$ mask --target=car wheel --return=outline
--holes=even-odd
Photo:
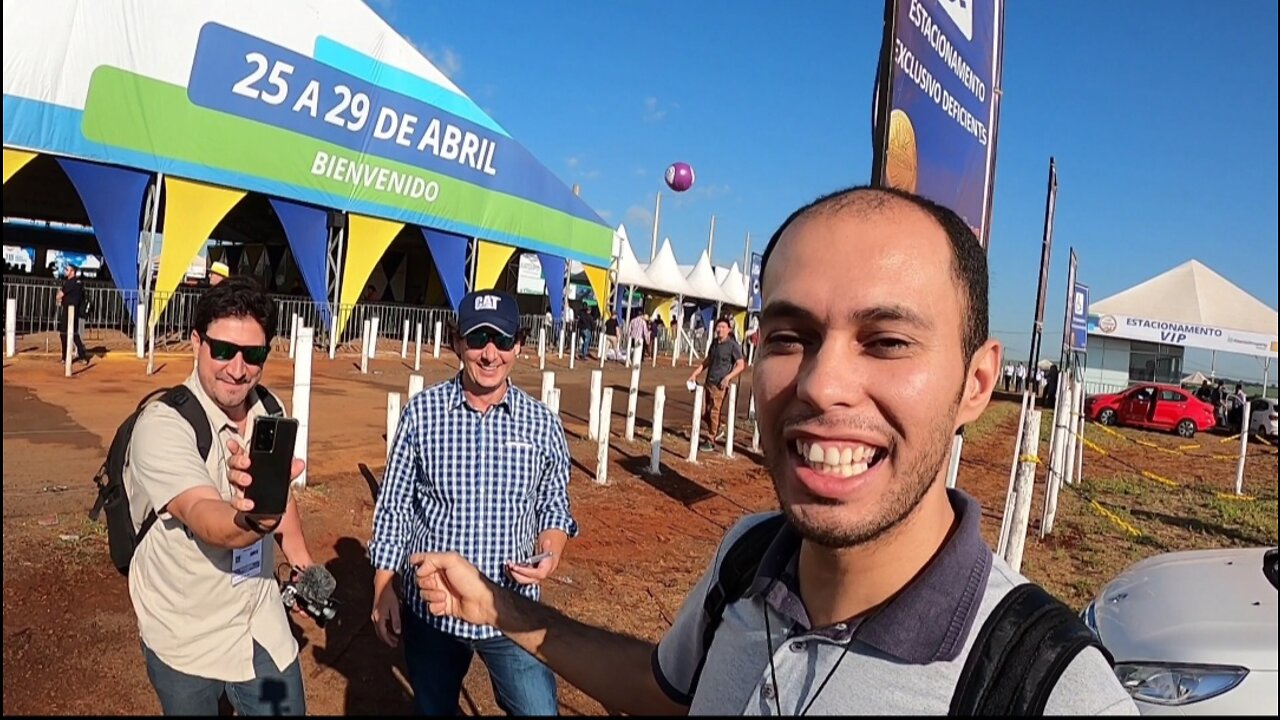
[[[1114,410],[1108,408],[1101,411],[1098,416],[1099,423],[1106,426],[1112,426],[1116,424],[1116,414]]]
[[[1176,430],[1178,435],[1184,438],[1193,438],[1196,432],[1196,427],[1193,421],[1185,419],[1178,423]]]

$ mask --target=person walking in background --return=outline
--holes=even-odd
[[[85,289],[82,282],[79,278],[76,266],[68,264],[65,271],[65,280],[57,295],[57,302],[59,309],[59,322],[61,349],[60,362],[64,361],[68,348],[68,335],[70,335],[76,350],[75,362],[89,363],[90,359],[81,337],[80,328],[83,324],[86,305]],[[69,327],[70,311],[73,307],[75,311],[75,327]]]
[[[647,320],[642,314],[637,314],[631,320],[628,327],[628,352],[637,355],[639,362],[643,362],[645,351],[649,338],[649,325]],[[634,356],[628,360],[637,360]]]
[[[403,637],[405,657],[417,712],[432,716],[457,714],[461,685],[476,652],[487,666],[499,707],[512,715],[554,715],[557,711],[556,686],[551,671],[492,627],[429,614],[406,561],[412,553],[458,551],[483,572],[488,580],[536,602],[541,585],[559,566],[567,540],[577,534],[567,491],[571,458],[559,417],[508,380],[521,348],[517,299],[503,292],[485,291],[469,294],[461,300],[452,346],[463,366],[457,376],[419,392],[406,407],[394,439],[385,478],[377,498],[369,554],[375,568],[372,619],[377,636],[394,648]]]
[[[615,315],[611,315],[604,323],[604,340],[605,358],[621,360],[620,349],[620,325]]]
[[[703,423],[708,429],[708,439],[700,443],[699,449],[703,451],[714,451],[721,424],[721,411],[728,388],[745,367],[745,362],[741,347],[732,335],[732,324],[728,318],[720,318],[714,325],[715,339],[708,353],[690,376],[689,382],[695,382],[704,369],[707,373],[704,391]],[[699,438],[691,438],[691,442],[697,442]]]
[[[1027,369],[1023,363],[1019,362],[1016,369],[1016,392],[1021,393],[1026,389]]]
[[[1006,393],[1010,392],[1014,377],[1015,367],[1011,362],[1005,364],[1003,370],[1003,388]]]

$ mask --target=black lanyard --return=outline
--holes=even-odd
[[[863,618],[854,629],[845,645],[843,650],[822,682],[799,714],[801,716],[806,716],[816,700],[823,691],[849,652],[859,632],[865,624],[867,618]],[[772,640],[771,625],[769,619],[770,610],[766,602],[763,609],[765,622],[766,638],[768,648],[771,679],[774,689],[775,707],[779,716],[783,715],[781,708],[781,688],[777,681]]]

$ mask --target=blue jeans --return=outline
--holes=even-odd
[[[581,359],[590,359],[590,354],[593,334],[591,328],[579,328],[580,341],[579,348],[579,355]]]
[[[410,683],[414,691],[416,712],[428,716],[458,715],[460,691],[474,653],[478,653],[487,668],[498,705],[507,715],[556,715],[558,708],[555,678],[548,668],[505,636],[482,640],[470,640],[453,636],[435,629],[406,606],[402,606],[402,637]]]
[[[216,716],[219,712],[219,699],[224,691],[239,715],[306,715],[305,697],[298,658],[282,671],[277,669],[269,654],[262,646],[255,642],[253,659],[255,676],[251,681],[230,682],[193,676],[171,668],[146,646],[142,647],[149,677],[159,699],[165,715],[195,715]]]

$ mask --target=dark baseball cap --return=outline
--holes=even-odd
[[[519,312],[516,299],[508,293],[490,290],[469,293],[461,301],[458,312],[458,327],[461,335],[466,335],[478,329],[491,329],[505,336],[515,337],[519,328]]]

